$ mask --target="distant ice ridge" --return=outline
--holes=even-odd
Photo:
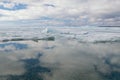
[[[37,38],[35,37],[39,38],[43,38],[49,35],[50,36],[54,36],[58,39],[62,39],[63,38],[68,39],[72,39],[77,40],[81,42],[109,42],[120,41],[120,28],[118,27],[96,27],[90,26],[84,27],[85,26],[81,27],[41,27],[43,28],[39,27],[24,27],[8,28],[4,28],[0,29],[0,40],[6,39],[21,38],[35,38],[33,37]]]

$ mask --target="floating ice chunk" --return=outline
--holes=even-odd
[[[3,40],[11,39],[15,39],[16,37],[16,39],[20,38],[27,39],[25,38],[30,39],[31,39],[36,37],[40,39],[41,38],[48,37],[48,35],[50,36],[54,36],[59,39],[62,38],[71,39],[75,39],[79,41],[86,42],[98,42],[113,41],[120,41],[120,28],[114,27],[94,27],[88,26],[90,27],[86,26],[88,27],[48,27],[44,28],[38,27],[37,28],[33,27],[27,28],[29,27],[10,28],[0,29],[0,41]]]

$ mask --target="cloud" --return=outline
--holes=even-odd
[[[13,3],[9,3],[1,2],[0,5],[4,7],[5,8],[12,8],[16,5]]]
[[[0,21],[11,21],[28,20],[26,21],[32,20],[36,20],[36,19],[45,24],[47,23],[43,21],[48,20],[47,22],[51,24],[48,25],[53,25],[60,26],[60,25],[63,26],[72,26],[89,25],[103,25],[104,22],[104,25],[120,25],[120,11],[118,7],[120,7],[120,1],[118,0],[102,0],[98,1],[94,0],[18,0],[7,0],[5,3],[4,0],[1,0],[0,3],[4,8],[8,8],[6,9],[1,8],[0,11]],[[52,21],[48,19],[41,19],[41,17],[45,17],[52,18],[54,19]],[[16,10],[12,9],[16,6],[17,6]],[[56,24],[56,22],[58,23],[61,23],[59,24]],[[63,23],[62,25],[61,22]],[[9,9],[11,10],[8,10]]]

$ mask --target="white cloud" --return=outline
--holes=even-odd
[[[3,2],[0,2],[0,6],[1,5],[6,8],[13,8],[15,5],[15,3],[8,3],[4,4]]]
[[[117,7],[120,7],[120,1],[118,0],[99,0],[101,1],[95,0],[7,0],[11,2],[12,3],[6,4],[7,3],[2,3],[3,0],[1,0],[2,5],[4,5],[4,7],[10,8],[14,7],[14,4],[20,4],[18,3],[25,4],[28,6],[24,9],[14,11],[4,10],[5,9],[0,9],[0,14],[4,16],[0,16],[0,21],[9,21],[24,20],[35,19],[39,19],[41,17],[49,17],[56,18],[62,20],[63,19],[71,20],[73,21],[72,24],[80,25],[79,23],[84,21],[84,24],[89,25],[88,23],[92,24],[97,23],[98,23],[107,19],[109,19],[109,17],[105,17],[109,15],[112,19],[113,24],[115,21],[116,23],[114,16],[119,17],[120,17],[120,15],[118,15],[120,12],[119,8]],[[54,5],[54,7],[48,6],[43,5],[46,4]],[[111,19],[110,21],[108,20],[107,23],[107,24],[111,23]],[[120,19],[117,19],[117,21],[120,21]],[[117,23],[117,25],[120,25],[120,23]]]

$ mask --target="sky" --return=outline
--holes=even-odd
[[[119,10],[120,4],[120,0],[0,0],[0,27],[19,26],[57,26],[120,26],[120,8]]]

